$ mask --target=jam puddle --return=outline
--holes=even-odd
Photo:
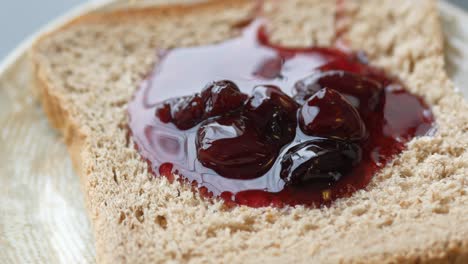
[[[383,71],[367,64],[365,57],[360,54],[348,54],[336,49],[316,47],[304,48],[289,48],[270,44],[261,19],[257,19],[244,28],[240,36],[218,44],[169,50],[160,53],[161,60],[148,78],[144,80],[129,105],[129,128],[140,153],[148,161],[155,175],[166,175],[171,179],[173,173],[180,175],[182,180],[197,186],[202,194],[221,198],[229,205],[236,204],[254,207],[296,205],[317,206],[328,205],[335,199],[348,196],[367,185],[375,174],[405,148],[405,144],[414,137],[426,134],[433,124],[432,113],[422,99],[408,92],[399,81],[386,75]],[[200,92],[207,84],[222,80],[229,80],[239,88],[243,98],[252,95],[255,86],[276,86],[296,101],[298,121],[287,131],[292,139],[275,147],[267,141],[263,145],[251,146],[259,141],[250,141],[255,133],[245,132],[245,141],[226,140],[212,152],[208,152],[203,164],[198,157],[205,157],[200,145],[209,151],[216,146],[199,139],[201,132],[204,137],[213,127],[201,128],[212,116],[208,116],[198,122],[182,127],[185,123],[173,123],[179,120],[172,116],[174,109],[167,108],[171,100]],[[359,139],[340,138],[340,131],[335,131],[330,135],[319,133],[305,131],[307,126],[299,120],[318,117],[315,112],[310,118],[310,111],[321,111],[319,106],[335,100],[342,101],[355,107],[366,128]],[[316,162],[346,162],[359,161],[334,180],[304,180],[294,171],[297,160],[294,155],[329,147],[337,151]],[[240,176],[244,167],[235,167],[233,159],[226,159],[227,164],[214,164],[208,169],[209,160],[220,160],[219,148],[232,152],[245,143],[250,149],[258,149],[259,165],[264,167],[244,177]],[[213,125],[235,128],[235,124],[244,120],[234,114],[233,121],[225,116]],[[318,126],[338,118],[334,115],[328,120],[324,116]],[[245,126],[258,126],[257,122],[245,122]],[[258,113],[268,120],[271,113]],[[333,89],[339,92],[339,96],[327,90]],[[274,91],[266,87],[257,91]],[[348,127],[356,127],[357,121]],[[320,97],[318,90],[326,97]],[[352,161],[345,159],[352,156]]]

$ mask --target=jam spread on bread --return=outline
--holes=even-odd
[[[229,205],[238,204],[254,207],[296,205],[318,206],[327,205],[337,198],[346,197],[367,185],[375,173],[405,148],[405,144],[414,137],[426,134],[434,121],[431,112],[422,99],[408,92],[400,81],[369,65],[362,54],[350,54],[334,48],[311,47],[307,48],[289,48],[270,43],[261,20],[255,20],[245,28],[240,36],[224,42],[204,46],[174,49],[160,52],[158,63],[152,73],[142,84],[129,105],[130,131],[140,153],[149,163],[153,173],[171,178],[176,174],[181,180],[197,187],[204,196],[221,198]]]

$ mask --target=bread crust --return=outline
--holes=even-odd
[[[219,202],[211,203],[194,194],[185,186],[170,184],[164,179],[147,180],[146,164],[139,159],[131,143],[124,138],[125,119],[112,122],[111,132],[101,132],[94,121],[83,124],[84,116],[75,105],[85,103],[74,98],[88,92],[73,88],[62,89],[56,79],[53,63],[46,60],[48,55],[64,52],[53,51],[68,41],[56,39],[72,30],[106,24],[130,24],[139,19],[155,21],[155,17],[174,23],[170,18],[198,13],[206,15],[225,9],[243,15],[219,15],[227,25],[248,17],[253,7],[249,1],[209,1],[192,6],[171,6],[88,14],[74,20],[58,30],[43,36],[34,46],[32,51],[35,85],[45,111],[51,123],[64,137],[76,170],[80,176],[87,199],[88,212],[94,224],[98,262],[163,262],[171,260],[178,262],[255,262],[259,259],[272,262],[306,262],[310,261],[363,263],[386,262],[468,263],[468,227],[460,225],[460,234],[455,227],[443,234],[446,220],[460,224],[466,207],[467,183],[461,178],[467,170],[466,136],[468,128],[463,113],[468,108],[462,98],[452,91],[452,87],[443,70],[442,39],[434,1],[419,1],[423,12],[416,16],[429,16],[422,19],[431,30],[420,29],[432,43],[424,39],[426,51],[418,52],[414,45],[419,45],[411,37],[414,32],[397,35],[391,44],[366,41],[365,37],[381,29],[378,22],[375,28],[368,25],[369,9],[377,8],[371,0],[346,6],[348,29],[344,36],[352,47],[362,47],[369,52],[372,61],[398,75],[409,84],[410,90],[423,96],[433,105],[440,129],[437,136],[411,141],[409,149],[378,175],[367,191],[359,191],[348,204],[347,199],[338,200],[332,208],[312,209],[299,207],[280,210],[272,208],[258,209],[239,207],[227,213]],[[345,241],[351,241],[349,236],[367,229],[351,227],[375,222],[367,241],[356,241],[356,248],[337,245],[341,252],[335,252],[325,247],[335,244],[326,239],[337,239],[335,232],[342,232]],[[121,147],[126,149],[121,156],[136,161],[134,177],[120,167],[105,168],[103,159],[110,156],[109,152]],[[392,188],[401,188],[393,193],[401,196],[401,201],[386,200],[375,194],[372,190],[383,190],[386,183]],[[393,168],[415,158],[424,169],[417,170],[417,174]],[[413,190],[413,184],[421,183],[436,196],[433,201],[425,201],[425,196]],[[202,237],[206,252],[192,245],[184,244],[184,239],[197,243],[193,238],[184,238],[185,228],[188,235]],[[334,40],[326,31],[315,35],[314,43],[325,43]],[[274,32],[281,32],[282,25],[281,16],[276,16],[272,18]],[[407,12],[412,8],[388,12],[411,21]],[[150,68],[155,60],[148,60],[134,76],[139,75]],[[290,38],[282,38],[273,33],[273,40],[284,43],[295,42]],[[398,243],[409,241],[405,248],[388,241],[393,235]],[[285,8],[299,8],[304,1],[292,1],[298,5],[287,3]],[[218,25],[224,39],[233,32]],[[404,196],[405,188],[409,188],[414,196],[421,195],[422,198]],[[425,83],[441,86],[439,90],[424,88]],[[324,239],[323,245],[314,241],[312,235]],[[389,8],[392,1],[383,1],[382,9]],[[86,103],[93,100],[100,103],[108,103],[89,96]],[[208,42],[217,42],[223,38],[208,37]],[[256,235],[261,241],[273,237],[271,243],[255,240]],[[258,245],[265,247],[264,251],[253,250]],[[447,192],[439,192],[433,188],[447,188]],[[421,150],[426,144],[428,149],[424,156]],[[161,246],[154,244],[155,239],[163,241]],[[421,241],[413,237],[420,231]],[[293,27],[304,21],[292,21]],[[432,228],[431,232],[424,234],[425,228]],[[433,177],[434,186],[426,177]],[[338,221],[350,221],[346,226]],[[230,244],[223,244],[222,240],[230,240]],[[186,228],[187,223],[198,227]],[[125,100],[117,107],[125,107]],[[194,45],[190,41],[181,45]],[[191,219],[181,223],[183,217]],[[120,199],[132,200],[129,204]],[[403,184],[393,184],[400,179]],[[113,193],[125,192],[127,196]],[[124,184],[133,184],[128,189]],[[364,239],[361,233],[355,236]],[[311,243],[309,248],[302,243]],[[449,105],[456,109],[449,111]],[[194,211],[202,211],[203,216]],[[128,92],[123,98],[129,98]]]

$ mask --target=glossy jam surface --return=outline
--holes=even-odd
[[[161,60],[152,73],[142,84],[129,105],[129,128],[140,153],[149,163],[156,176],[164,175],[171,179],[173,173],[180,175],[182,180],[197,186],[202,194],[221,198],[228,204],[241,204],[253,207],[295,205],[319,206],[328,204],[335,199],[348,196],[367,185],[375,173],[405,148],[405,143],[414,137],[426,134],[433,121],[432,113],[421,99],[405,90],[402,84],[382,71],[367,64],[365,57],[360,54],[348,54],[332,48],[288,48],[270,44],[261,21],[257,19],[244,29],[240,36],[218,44],[161,51]]]

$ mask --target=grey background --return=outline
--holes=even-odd
[[[78,4],[86,2],[86,0],[3,0],[0,10],[0,61],[23,40],[47,22],[63,13]],[[466,9],[468,9],[468,0],[450,0]]]

